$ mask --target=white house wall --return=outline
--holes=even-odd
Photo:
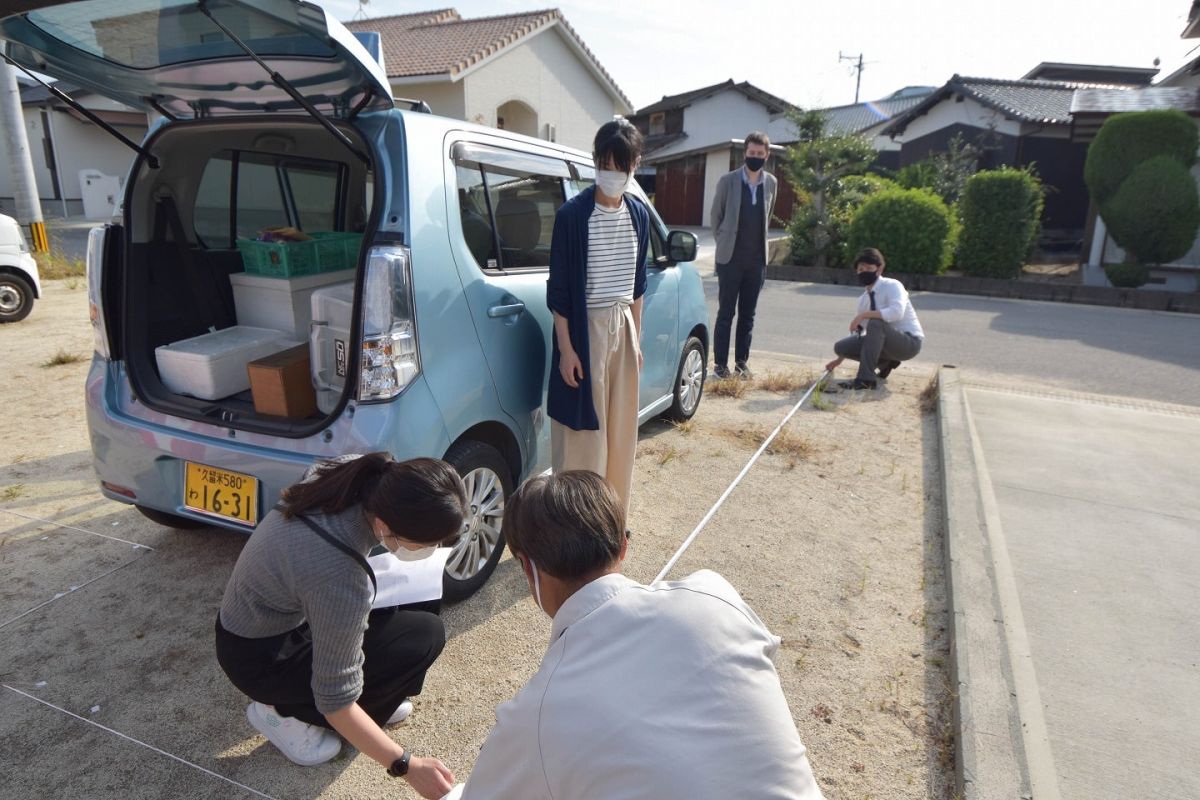
[[[69,201],[80,201],[82,197],[78,175],[79,169],[94,168],[107,175],[116,175],[124,182],[134,156],[133,151],[113,138],[98,126],[80,121],[62,112],[48,111],[54,138],[55,152],[64,198]],[[43,203],[56,202],[54,180],[46,160],[45,133],[41,107],[23,108],[27,134],[39,196]],[[0,197],[10,198],[14,197],[11,169],[0,167]],[[145,135],[146,128],[119,127],[120,131],[135,142],[140,142]],[[114,104],[114,110],[129,110]]]
[[[731,148],[727,147],[707,153],[702,223],[707,227],[710,217],[717,184],[720,178],[730,171]]]
[[[557,142],[590,151],[597,128],[613,118],[617,107],[612,97],[582,62],[554,25],[546,29],[468,74],[462,81],[464,85],[465,119],[495,126],[497,108],[510,101],[519,101],[531,107],[537,115],[537,136],[545,139],[546,124],[555,125]]]
[[[464,82],[453,82],[446,80],[426,83],[397,83],[392,86],[393,96],[413,99],[424,100],[436,115],[457,119],[466,119],[464,99]]]
[[[683,130],[688,136],[674,145],[654,153],[654,161],[659,162],[667,160],[675,154],[706,148],[732,140],[741,140],[750,131],[768,132],[771,125],[771,116],[766,107],[736,89],[728,89],[708,98],[695,102],[684,109]]]
[[[1019,122],[1008,119],[1001,113],[970,99],[965,99],[961,102],[956,102],[951,98],[939,103],[928,112],[909,123],[903,135],[895,137],[897,143],[909,142],[937,132],[945,128],[958,124],[970,126],[986,130],[994,126],[997,133],[1010,135],[1015,137],[1021,135],[1021,126]]]
[[[55,151],[64,194],[67,200],[78,200],[82,198],[78,171],[85,169],[95,169],[106,175],[118,176],[123,186],[135,155],[131,149],[118,141],[97,125],[83,122],[67,114],[53,112],[52,124],[55,141]],[[146,135],[146,127],[117,126],[119,131],[134,142],[140,142]]]

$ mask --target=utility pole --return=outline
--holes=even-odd
[[[42,214],[32,159],[22,109],[15,69],[6,60],[0,59],[0,126],[3,130],[8,160],[12,174],[13,189],[17,210],[18,223],[29,228],[32,250],[39,253],[50,251]]]
[[[853,68],[857,72],[855,98],[854,102],[858,105],[862,73],[864,69],[863,54],[861,53],[856,57],[852,55],[844,55],[839,50],[839,61],[846,61],[857,62]]]

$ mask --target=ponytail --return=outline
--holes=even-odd
[[[459,535],[469,503],[460,477],[453,467],[441,460],[424,457],[396,463],[388,453],[375,452],[345,461],[321,465],[313,479],[289,487],[282,495],[283,513],[286,518],[311,512],[335,514],[359,504],[365,512],[380,519],[395,535],[412,542],[437,544]]]
[[[376,452],[347,460],[320,465],[312,479],[290,486],[282,493],[283,515],[288,518],[315,511],[319,513],[336,514],[363,502],[364,498],[378,482],[392,460],[388,453]]]

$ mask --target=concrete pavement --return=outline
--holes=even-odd
[[[1200,631],[1195,624],[1194,601],[1200,594],[1200,496],[1193,487],[1200,442],[1200,409],[1101,396],[983,383],[955,370],[943,370],[940,405],[959,736],[959,781],[966,799],[1030,797],[1041,800],[1117,797],[1200,798],[1200,776],[1190,767],[1200,749]]]

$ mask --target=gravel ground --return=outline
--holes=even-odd
[[[784,642],[777,663],[791,710],[821,785],[829,798],[946,798],[952,789],[953,751],[949,714],[947,625],[936,417],[922,412],[921,396],[934,372],[920,363],[902,367],[879,393],[821,395],[816,405],[801,410],[673,570],[675,579],[705,566],[724,573]],[[96,494],[84,421],[82,387],[92,346],[82,282],[53,281],[26,322],[0,327],[0,359],[5,375],[2,397],[8,431],[0,445],[0,508],[95,530],[99,526],[157,549],[140,559],[171,559],[172,620],[193,630],[170,641],[159,703],[184,708],[197,719],[190,734],[162,731],[159,716],[114,708],[111,726],[274,796],[336,798],[417,797],[352,751],[326,766],[305,770],[290,766],[244,723],[241,696],[224,682],[211,656],[211,616],[242,541],[237,534],[214,531],[167,533]],[[752,361],[759,378],[741,397],[717,395],[738,385],[710,386],[697,418],[683,426],[654,421],[641,430],[626,573],[645,582],[653,577],[795,402],[819,366],[784,356],[757,354]],[[550,623],[533,604],[517,565],[506,555],[489,584],[474,598],[444,611],[450,642],[430,674],[412,720],[392,733],[420,754],[437,754],[464,779],[493,721],[494,705],[507,699],[534,673],[546,646]],[[14,653],[14,640],[29,653],[0,664],[5,675],[26,672],[40,655],[80,646],[65,629],[76,618],[54,608],[84,598],[67,597],[0,631],[4,650]],[[0,566],[23,579],[4,584],[4,607],[26,609],[51,596],[41,570],[12,560],[33,537],[60,530],[0,511]],[[79,590],[113,598],[156,591],[148,562],[134,564]],[[154,638],[152,618],[131,620],[129,637],[115,636],[105,662],[118,671]],[[137,771],[114,765],[123,798],[157,797],[164,784],[137,778]],[[60,352],[84,361],[45,367]],[[196,783],[190,796],[228,796],[228,786],[206,795]],[[68,763],[47,753],[45,770]],[[0,722],[0,740],[16,735]]]

